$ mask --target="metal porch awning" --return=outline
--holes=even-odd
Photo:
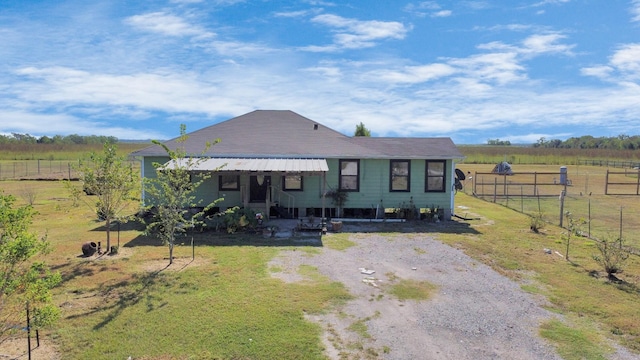
[[[276,172],[299,173],[317,173],[328,172],[328,167],[326,159],[283,158],[209,158],[201,161],[194,161],[194,159],[190,159],[193,162],[190,167],[190,171],[240,172]],[[189,160],[185,158],[177,160],[180,164],[186,165]],[[170,168],[174,167],[174,159],[164,166]]]

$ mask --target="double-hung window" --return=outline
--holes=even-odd
[[[445,192],[446,177],[445,179],[446,169],[446,161],[434,161],[426,160],[426,171],[425,192]]]
[[[340,160],[339,163],[340,169],[339,186],[339,190],[344,191],[359,191],[359,167],[360,163],[359,160]]]
[[[406,192],[410,191],[410,160],[390,160],[390,192]]]

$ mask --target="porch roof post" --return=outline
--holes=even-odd
[[[326,182],[326,172],[322,172],[322,196],[321,194],[322,200],[322,222],[323,222],[322,226],[324,227],[326,226],[325,207],[325,202]]]

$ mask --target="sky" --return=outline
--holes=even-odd
[[[423,1],[343,0],[339,1],[143,0],[0,0],[0,134],[29,134],[36,137],[73,134],[114,136],[120,139],[170,139],[179,135],[181,123],[191,132],[255,110],[290,110],[350,136],[361,122],[376,137],[450,137],[456,144],[485,144],[493,138],[518,144],[590,135],[595,136],[640,135],[640,0],[531,0]]]

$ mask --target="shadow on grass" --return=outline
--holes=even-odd
[[[110,255],[103,253],[96,256],[90,256],[80,255],[76,257],[86,259],[89,261],[71,262],[64,263],[57,265],[51,266],[51,270],[55,272],[60,272],[61,276],[61,283],[65,283],[79,277],[90,277],[99,272],[111,270],[114,270],[115,268],[110,267],[108,263],[94,261],[103,257],[107,257]]]
[[[135,230],[142,231],[145,229],[145,225],[139,221],[132,220],[127,222],[119,222],[115,221],[111,223],[111,232],[124,231],[133,231]],[[97,231],[106,232],[106,225],[105,221],[101,221],[96,219],[95,222],[100,225],[90,230],[93,231]]]
[[[230,234],[229,233],[210,231],[192,233],[176,236],[175,245],[190,246],[193,238],[193,245],[197,247],[206,246],[248,246],[271,247],[304,246],[319,247],[323,246],[321,235],[302,235],[282,237],[283,236],[270,237],[266,237],[260,233],[242,232]],[[124,247],[151,246],[166,246],[157,237],[140,235],[123,245]]]
[[[103,312],[108,312],[103,320],[96,324],[92,329],[99,330],[122,314],[125,309],[138,304],[142,301],[146,302],[147,312],[155,310],[163,307],[168,303],[152,291],[157,286],[170,287],[175,280],[174,278],[164,275],[163,271],[169,267],[169,263],[167,266],[155,272],[136,274],[129,280],[125,280],[106,286],[99,288],[97,296],[101,297],[105,303],[105,306],[97,307],[89,311],[67,317],[69,319],[81,318]]]
[[[296,231],[296,222],[291,220],[283,221],[276,220],[268,222],[267,227],[275,226],[278,230],[272,235],[263,232],[264,228],[258,229],[250,229],[233,233],[210,230],[198,232],[191,232],[179,235],[175,241],[176,245],[190,246],[193,238],[194,246],[276,246],[280,247],[295,246],[323,247],[322,236],[319,230],[309,231]],[[481,233],[473,228],[468,221],[452,220],[438,223],[432,223],[423,221],[405,222],[389,222],[349,221],[344,223],[340,233],[395,233],[454,234],[470,234],[477,235]],[[141,234],[123,245],[125,247],[150,246],[164,246],[159,238]],[[328,224],[330,234],[332,233],[330,224]]]

